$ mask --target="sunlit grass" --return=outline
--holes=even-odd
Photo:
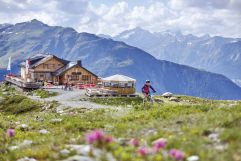
[[[184,96],[180,96],[182,101],[178,103],[174,102],[148,104],[148,108],[144,106],[141,98],[127,98],[103,99],[101,98],[93,100],[98,103],[116,106],[118,105],[127,106],[131,108],[109,109],[83,110],[79,113],[62,115],[52,112],[42,112],[38,109],[43,105],[22,96],[4,96],[4,100],[1,101],[0,107],[0,123],[1,149],[0,160],[15,160],[26,156],[34,158],[38,160],[59,160],[75,154],[75,152],[71,152],[68,156],[62,156],[59,151],[63,149],[69,144],[85,144],[84,136],[86,132],[96,129],[102,129],[108,134],[113,135],[114,138],[127,138],[125,139],[137,138],[141,140],[141,144],[150,144],[156,139],[162,137],[168,139],[167,149],[176,148],[183,150],[187,156],[194,155],[198,155],[201,160],[223,161],[232,160],[238,161],[241,156],[241,103],[233,101],[214,101]],[[130,147],[123,146],[118,144],[112,144],[112,154],[119,160],[141,160],[141,157],[137,156],[133,157],[134,149]],[[221,144],[228,144],[227,150],[217,150],[208,137],[209,133],[218,132],[220,135]],[[6,131],[10,126],[16,129],[16,135],[11,142],[4,140]],[[17,145],[27,139],[33,141],[33,145],[9,151],[8,147]],[[26,124],[30,127],[26,130],[19,129],[19,124]],[[46,129],[50,133],[43,135],[38,132],[42,129]],[[56,118],[61,119],[61,122],[52,122],[51,120]],[[157,155],[155,160],[161,160],[162,155]],[[25,112],[15,112],[22,108]],[[42,118],[38,120],[35,118]]]

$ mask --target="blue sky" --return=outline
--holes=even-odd
[[[186,34],[191,33],[197,35],[209,34],[212,35],[219,35],[229,37],[241,37],[241,0],[127,0],[57,0],[0,0],[0,23],[15,23],[37,19],[50,25],[56,25],[68,27],[72,27],[79,32],[88,32],[98,34],[103,34],[116,35],[123,31],[137,27],[141,27],[152,32],[158,32],[166,30],[179,30]]]

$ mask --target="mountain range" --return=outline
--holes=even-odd
[[[229,79],[221,74],[217,74],[197,69],[184,65],[173,63],[169,61],[156,59],[155,57],[144,51],[136,47],[131,46],[121,41],[115,41],[109,38],[105,38],[87,33],[79,33],[71,28],[66,28],[58,26],[50,26],[34,19],[34,20],[13,25],[11,24],[6,24],[0,25],[0,69],[1,67],[0,74],[7,71],[2,69],[7,67],[8,58],[11,56],[13,61],[13,72],[17,72],[19,62],[36,54],[43,53],[50,53],[62,58],[70,60],[82,60],[84,66],[101,77],[103,77],[115,74],[123,74],[137,79],[137,90],[140,91],[142,85],[147,79],[151,80],[152,84],[160,94],[168,91],[177,94],[189,95],[213,99],[241,99],[241,89]]]
[[[188,65],[197,68],[202,69],[213,72],[222,74],[233,80],[237,83],[241,81],[241,38],[228,38],[217,36],[211,36],[207,35],[201,36],[196,36],[191,34],[185,35],[178,31],[170,31],[156,32],[152,33],[139,27],[138,27],[131,30],[127,30],[112,38],[118,41],[122,41],[128,44],[139,48],[149,53],[158,59],[171,61],[177,63]]]

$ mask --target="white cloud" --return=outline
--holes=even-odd
[[[58,1],[57,4],[57,9],[58,7],[59,11],[62,11],[68,14],[72,14],[76,15],[77,14],[81,14],[87,11],[88,5],[89,5],[89,1],[87,0],[65,0],[63,1]]]
[[[219,8],[217,9],[225,8],[229,5],[230,1],[231,0],[170,0],[169,3],[172,7],[177,8],[190,7],[197,8],[201,8],[212,9]]]
[[[211,0],[207,1],[199,0],[172,0],[166,1],[154,0],[150,1],[145,5],[129,5],[127,1],[120,1],[110,5],[104,4],[94,5],[91,1],[85,0],[68,0],[64,1],[56,0],[24,0],[20,1],[16,0],[0,0],[0,23],[13,23],[31,20],[35,18],[51,25],[57,25],[73,27],[80,32],[88,32],[100,34],[101,33],[114,35],[124,30],[139,26],[154,32],[170,29],[171,30],[180,30],[186,33],[203,34],[208,33],[212,35],[218,35],[236,37],[241,37],[241,32],[240,28],[241,24],[241,0]]]

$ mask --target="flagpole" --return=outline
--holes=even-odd
[[[10,55],[9,60],[7,69],[10,73],[9,74],[11,75],[11,57]]]

